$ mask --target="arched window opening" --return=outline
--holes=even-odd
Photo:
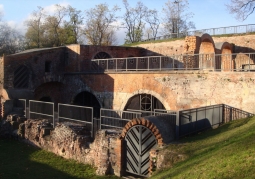
[[[79,93],[74,99],[73,104],[76,105],[84,106],[93,107],[94,117],[99,118],[100,116],[100,107],[101,107],[98,101],[94,95],[92,93],[84,91],[84,92]]]
[[[94,58],[95,59],[107,59],[112,58],[108,53],[104,52],[100,52],[96,54]]]
[[[124,110],[131,111],[140,111],[142,112],[142,116],[151,115],[152,115],[155,109],[158,109],[165,110],[165,108],[163,104],[155,97],[149,94],[138,94],[129,99],[124,109]]]

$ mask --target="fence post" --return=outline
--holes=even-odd
[[[176,135],[175,133],[176,137],[176,140],[180,139],[179,138],[179,132],[180,122],[179,117],[180,119],[179,115],[180,117],[180,111],[178,111],[180,110],[176,111],[176,127],[175,131]]]

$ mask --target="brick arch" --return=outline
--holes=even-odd
[[[158,146],[162,146],[163,144],[163,140],[162,136],[159,131],[157,127],[151,122],[148,120],[144,118],[136,118],[132,120],[127,123],[124,127],[121,134],[120,138],[123,139],[124,139],[129,129],[136,125],[142,125],[146,127],[151,130],[155,137],[157,141]]]
[[[45,97],[47,97],[51,98],[52,102],[58,103],[62,102],[62,95],[61,91],[65,89],[65,87],[63,83],[59,82],[46,82],[37,87],[34,91],[34,98],[35,100],[39,100]]]
[[[156,98],[162,103],[166,110],[170,110],[171,109],[169,105],[164,99],[162,96],[157,93],[153,91],[144,89],[139,89],[141,90],[138,90],[134,92],[128,96],[127,97],[125,102],[123,102],[120,108],[120,110],[124,110],[124,109],[130,98],[134,97],[135,95],[144,94],[149,94],[155,97]]]
[[[222,54],[221,58],[216,58],[216,69],[219,70],[217,69],[224,71],[229,71],[234,68],[234,63],[232,59],[232,45],[230,43],[226,42],[221,42],[219,43],[215,43],[216,53],[218,54]]]
[[[87,88],[81,88],[74,93],[72,95],[70,103],[72,103],[77,95],[83,92],[88,92],[95,96],[95,97],[100,105],[101,106],[102,106],[101,102],[96,94],[91,90]]]
[[[104,51],[99,51],[101,52],[96,52],[98,53],[94,54],[93,59],[108,59],[113,57],[108,53]]]
[[[216,53],[219,54],[232,54],[232,51],[233,49],[231,44],[227,42],[218,42],[220,43],[215,43]]]
[[[215,44],[212,38],[209,34],[204,34],[200,37],[201,41],[199,49],[199,54],[204,54],[215,53]]]

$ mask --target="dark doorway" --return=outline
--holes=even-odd
[[[49,96],[45,96],[41,98],[40,97],[39,101],[50,102],[52,102],[52,100]]]
[[[92,93],[84,91],[84,92],[79,93],[74,99],[73,104],[76,105],[84,106],[93,107],[93,109],[94,117],[99,118],[100,116],[100,109],[101,107],[98,101],[94,95]]]

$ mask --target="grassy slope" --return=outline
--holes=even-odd
[[[37,149],[33,147],[23,143],[17,141],[11,140],[4,140],[0,139],[0,179],[76,179],[85,178],[83,179],[91,178],[89,179],[98,178],[118,178],[114,176],[108,176],[100,177],[95,175],[95,169],[88,165],[81,164],[76,162],[72,160],[67,160],[46,151]]]
[[[181,140],[181,144],[171,144],[166,150],[176,151],[185,155],[187,159],[181,162],[177,163],[171,168],[160,171],[154,174],[152,178],[158,179],[173,178],[248,178],[255,178],[255,117],[247,119],[243,119],[226,124],[216,129],[205,132],[198,135]]]

